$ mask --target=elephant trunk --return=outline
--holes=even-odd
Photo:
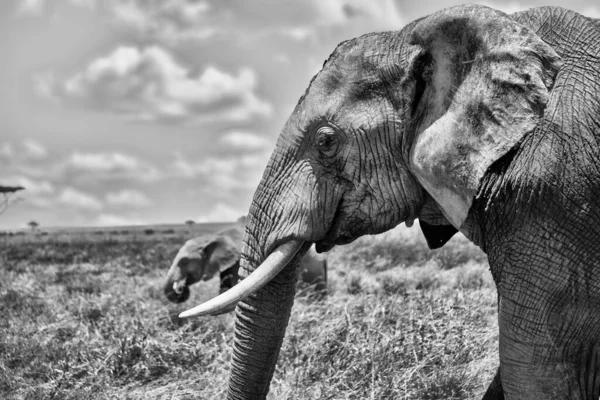
[[[168,300],[175,303],[180,303],[184,302],[188,299],[190,295],[190,291],[187,284],[186,277],[182,276],[180,268],[174,263],[171,267],[166,278],[164,286],[164,293]]]
[[[265,399],[267,395],[292,308],[298,276],[297,270],[301,259],[311,246],[310,242],[292,240],[296,255],[263,287],[237,304],[232,363],[229,381],[228,399]],[[245,236],[240,266],[242,274],[251,274],[248,279],[257,272],[256,267],[261,263],[264,256],[263,250],[269,251],[269,245],[264,243],[271,242],[265,236],[265,230],[254,216],[251,209]],[[259,239],[251,233],[256,231]],[[284,247],[288,242],[276,248]]]

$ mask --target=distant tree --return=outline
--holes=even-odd
[[[34,231],[39,227],[39,223],[33,220],[29,222],[28,223],[27,225],[31,228],[32,232],[36,232]]]
[[[0,214],[3,214],[7,210],[9,206],[23,199],[14,197],[15,193],[21,190],[24,190],[24,187],[18,186],[6,186],[0,185]]]
[[[187,220],[186,222],[185,220],[185,224],[189,226],[187,227],[190,227],[195,224],[195,221],[191,220]]]
[[[245,224],[246,220],[246,216],[244,215],[240,217],[239,217],[237,221],[237,222],[241,224]]]

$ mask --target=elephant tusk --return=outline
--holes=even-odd
[[[223,310],[233,306],[251,294],[264,286],[286,266],[297,253],[304,243],[303,241],[293,240],[280,245],[265,259],[265,261],[248,276],[229,290],[210,300],[193,308],[179,314],[179,318],[187,318],[219,314]]]

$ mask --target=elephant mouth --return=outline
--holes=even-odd
[[[164,289],[164,293],[168,300],[174,303],[182,303],[188,300],[190,296],[190,291],[187,285],[182,287],[179,293],[174,290],[172,284],[167,284]]]
[[[344,245],[350,243],[355,240],[355,238],[347,235],[336,235],[330,231],[326,235],[324,238],[316,242],[315,243],[315,250],[319,253],[327,252],[334,248],[337,245]]]
[[[182,277],[179,279],[173,281],[169,279],[164,287],[164,293],[168,300],[175,303],[181,303],[187,301],[190,296],[189,284],[189,279],[186,277]]]
[[[323,238],[315,242],[315,248],[318,253],[328,252],[337,245],[344,245],[350,243],[356,239],[356,237],[342,231],[342,227],[343,223],[346,219],[341,210],[343,200],[341,200],[330,227]]]

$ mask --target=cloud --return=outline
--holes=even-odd
[[[398,29],[404,25],[405,21],[403,21],[394,0],[381,0],[377,1],[369,0],[311,0],[310,2],[317,8],[317,19],[318,23],[328,26],[335,25],[340,25],[352,23],[351,20],[360,19],[364,19],[376,21],[381,28],[378,30],[394,29]]]
[[[56,80],[53,74],[48,72],[34,74],[32,77],[33,90],[39,97],[54,101],[57,101],[58,99],[55,94],[55,88],[57,84]]]
[[[40,16],[44,14],[50,2],[46,0],[17,0],[17,4],[16,11],[18,15],[36,16]],[[96,0],[69,0],[65,2],[67,2],[74,6],[85,7],[91,9],[95,9],[97,4]]]
[[[254,150],[270,148],[274,147],[274,141],[273,143],[265,138],[254,133],[245,131],[230,131],[223,135],[221,139],[221,143],[227,146],[240,149],[250,150]]]
[[[46,4],[46,0],[17,0],[17,14],[22,15],[38,15],[42,14],[45,8]]]
[[[75,6],[85,7],[91,9],[95,9],[97,5],[97,4],[96,0],[69,0],[71,4],[73,4]]]
[[[57,200],[59,204],[70,207],[85,211],[99,211],[103,208],[103,204],[99,199],[92,195],[71,187],[67,187],[62,190]]]
[[[590,5],[581,12],[582,14],[583,15],[591,18],[600,19],[600,7],[596,6]]]
[[[20,161],[29,160],[27,161],[36,160],[40,160],[44,159],[48,156],[48,152],[44,145],[35,139],[27,138],[22,141],[19,145],[15,146],[9,142],[5,142],[0,145],[0,159],[7,160]]]
[[[133,120],[154,121],[169,123],[219,121],[242,121],[257,117],[269,117],[273,111],[271,105],[257,97],[254,91],[257,85],[255,72],[248,68],[241,68],[235,76],[211,66],[207,67],[199,74],[192,76],[190,70],[178,63],[170,53],[161,47],[153,46],[142,49],[122,45],[105,57],[98,58],[89,64],[85,70],[71,77],[61,84],[56,82],[51,74],[38,74],[34,81],[36,92],[46,97],[63,99],[73,104],[95,110],[118,114]]]
[[[14,155],[14,150],[11,144],[4,142],[0,147],[0,159],[11,159]]]
[[[70,155],[66,162],[65,168],[69,171],[89,173],[98,179],[108,180],[113,179],[126,179],[139,180],[149,182],[160,179],[160,173],[156,168],[145,162],[133,156],[119,152],[84,153],[76,152]]]
[[[105,198],[107,204],[113,206],[138,207],[147,207],[151,205],[152,201],[142,192],[138,190],[129,189],[125,189],[117,192],[111,192],[106,195]]]
[[[198,162],[191,162],[178,153],[171,167],[173,176],[182,178],[193,179],[201,178],[205,182],[206,186],[212,190],[219,189],[226,191],[237,189],[248,189],[257,187],[269,157],[268,153],[263,152],[252,154],[245,154],[236,156],[214,157],[210,157]]]
[[[298,41],[304,41],[342,26],[346,26],[364,32],[378,30],[398,29],[407,21],[403,21],[394,0],[297,0],[293,2],[283,2],[279,0],[265,0],[254,2],[243,0],[223,2],[213,2],[197,0],[107,0],[102,2],[98,2],[97,7],[117,25],[138,32],[142,38],[171,45],[186,41],[205,41],[218,36],[227,36],[242,39],[259,40],[267,36],[276,35]],[[71,4],[84,4],[90,7],[96,4],[94,0],[70,0]]]
[[[141,220],[136,218],[131,218],[119,215],[106,213],[102,213],[96,217],[92,223],[92,225],[97,226],[125,226],[142,225],[146,224]]]
[[[45,147],[39,142],[33,139],[25,139],[22,143],[24,151],[24,154],[27,158],[39,160],[47,157],[48,153]]]
[[[94,0],[68,0],[71,5],[97,9],[117,25],[137,32],[142,39],[161,42],[168,45],[172,45],[187,41],[203,41],[212,40],[217,36],[256,41],[274,35],[297,41],[304,41],[317,38],[333,29],[346,27],[353,31],[363,33],[368,31],[398,29],[408,22],[403,20],[394,0],[297,0],[293,2],[283,2],[279,0],[264,0],[253,2],[242,0],[223,2],[213,2],[198,0],[106,0],[101,2]],[[42,15],[47,4],[46,0],[23,0],[18,9],[19,14]]]
[[[206,1],[166,0],[157,1],[139,0],[113,0],[108,2],[108,11],[118,23],[135,28],[145,36],[159,39],[169,42],[176,42],[184,40],[202,40],[210,38],[216,33],[217,29],[204,23],[211,7]]]
[[[201,215],[197,218],[196,222],[200,223],[215,222],[224,222],[237,221],[241,216],[246,215],[248,210],[244,210],[238,207],[233,207],[227,204],[223,203],[217,203],[214,207]]]

